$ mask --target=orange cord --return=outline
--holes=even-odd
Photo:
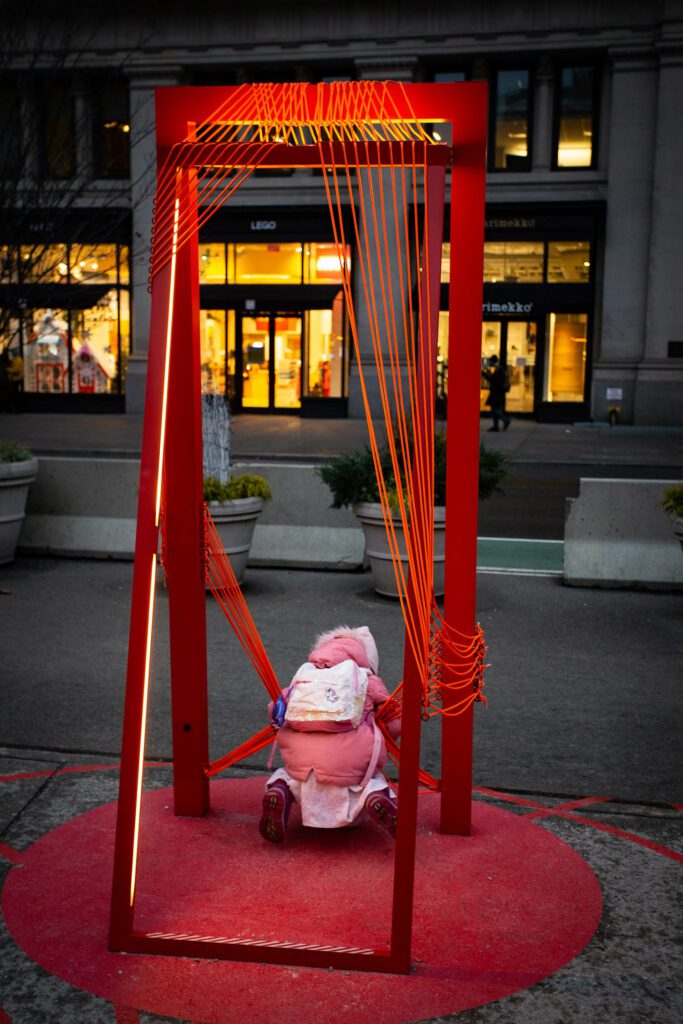
[[[174,207],[179,173],[197,173],[197,208],[181,210],[176,250],[184,246],[266,158],[276,144],[317,146],[342,280],[374,467],[408,644],[422,684],[423,716],[461,714],[476,700],[486,701],[482,694],[485,645],[480,627],[472,637],[463,637],[443,620],[433,596],[434,439],[435,368],[426,362],[434,347],[432,305],[439,298],[430,293],[429,245],[420,246],[419,207],[423,204],[425,226],[428,222],[427,155],[417,160],[416,144],[436,144],[414,117],[400,116],[387,82],[337,82],[317,87],[313,112],[309,108],[305,83],[261,84],[240,87],[204,124],[191,126],[186,140],[171,148],[161,169],[155,208],[150,280],[171,258]],[[279,685],[207,509],[205,550],[207,582],[273,700],[279,695]],[[398,510],[392,508],[371,410],[367,372],[375,371]],[[351,240],[355,243],[356,262],[367,313],[371,360],[363,354],[347,257]],[[267,745],[273,734],[269,727],[206,769],[210,775]],[[400,715],[401,683],[377,717],[380,724]],[[380,145],[399,142],[400,162],[390,147],[390,164],[380,164]],[[396,524],[402,525],[409,568],[403,567]],[[221,149],[230,142],[233,165],[221,163]],[[398,747],[385,732],[390,757],[398,758]],[[421,784],[438,788],[438,781],[421,772]],[[334,145],[341,142],[343,162],[338,165]],[[347,238],[345,211],[350,213],[351,233]],[[449,682],[444,684],[442,668],[449,667]]]

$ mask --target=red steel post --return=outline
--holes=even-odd
[[[110,926],[110,949],[125,949],[133,924],[137,852],[142,796],[142,777],[145,748],[146,714],[150,669],[153,614],[159,529],[156,515],[163,430],[164,405],[163,398],[167,351],[166,319],[173,301],[174,267],[169,263],[156,276],[152,285],[151,316],[137,521],[122,742]]]
[[[200,816],[207,812],[209,805],[209,782],[204,770],[208,762],[208,730],[205,578],[203,556],[204,546],[202,416],[200,375],[199,298],[196,180],[195,170],[178,171],[179,220],[184,226],[184,242],[177,254],[177,276],[182,285],[176,292],[172,324],[171,370],[169,384],[169,408],[173,410],[168,422],[166,472],[166,524],[174,779],[174,808],[177,815]]]
[[[469,637],[475,628],[481,349],[481,322],[483,287],[483,238],[484,222],[486,91],[483,87],[470,95],[468,103],[459,108],[453,123],[453,163],[451,173],[451,225],[449,357],[450,398],[447,409],[447,444],[445,578],[444,612],[447,623]],[[442,767],[441,832],[466,835],[471,833],[473,714],[471,705],[466,712],[455,716],[442,715]],[[458,664],[451,670],[456,678]]]
[[[421,722],[422,667],[407,637],[404,650],[403,701],[401,724],[401,754],[399,770],[399,807],[396,842],[392,921],[391,955],[399,971],[409,972],[412,934]],[[420,421],[414,425],[415,446],[413,472],[418,461],[425,467],[434,457],[434,408],[441,256],[445,192],[445,168],[431,167],[425,171],[426,212],[424,226],[421,289],[421,319],[416,371],[416,418]],[[434,497],[432,493],[425,507],[418,501],[412,512],[411,531],[423,538],[433,531],[433,513]],[[407,597],[409,616],[416,623],[430,614],[432,609],[420,608],[419,589],[415,576],[408,578]],[[433,566],[427,565],[426,571],[431,574]],[[430,639],[427,628],[425,643]]]

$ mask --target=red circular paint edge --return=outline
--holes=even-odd
[[[13,938],[29,957],[62,980],[115,1003],[156,1014],[216,1024],[237,1020],[305,1024],[394,1024],[452,1013],[496,1000],[537,983],[576,956],[593,936],[603,911],[599,882],[587,864],[567,843],[515,814],[481,803],[474,803],[472,837],[441,836],[438,832],[438,797],[427,795],[420,798],[414,921],[414,973],[404,976],[112,953],[106,949],[116,804],[108,804],[75,818],[42,837],[22,855],[23,865],[10,870],[3,892],[3,914]],[[145,793],[141,849],[148,855],[139,877],[140,902],[154,907],[155,897],[169,913],[165,876],[153,881],[164,849],[154,850],[155,835],[163,844],[165,831],[184,837],[182,847],[214,857],[201,884],[211,886],[224,864],[233,863],[233,874],[253,863],[261,881],[249,898],[255,921],[272,917],[271,878],[294,876],[303,860],[324,878],[330,858],[343,842],[377,869],[393,863],[392,842],[371,823],[361,825],[352,836],[316,835],[295,825],[289,845],[277,848],[264,843],[256,836],[263,779],[224,779],[212,784],[212,815],[204,819],[174,819],[170,789]],[[195,883],[188,856],[174,859],[176,889],[186,893]],[[314,920],[326,920],[342,897],[339,880],[333,878],[334,896],[323,895]],[[291,899],[280,914],[279,928],[302,915]],[[374,902],[369,913],[387,914],[384,904]],[[358,946],[368,929],[359,919]]]

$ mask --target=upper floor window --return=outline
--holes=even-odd
[[[527,242],[500,241],[496,242],[486,242],[484,248],[484,281],[491,283],[505,282],[512,283],[534,283],[543,281],[544,243],[535,241]]]
[[[585,283],[589,281],[591,264],[590,243],[586,241],[557,241],[548,243],[547,281],[551,283]]]
[[[76,168],[75,117],[73,93],[67,83],[48,80],[44,86],[41,105],[41,133],[43,170],[47,178],[62,180],[74,177]]]
[[[20,99],[19,92],[14,82],[0,82],[0,179],[18,178],[22,170]]]
[[[488,284],[533,284],[537,283],[560,284],[588,284],[591,279],[591,243],[587,240],[547,241],[538,240],[522,241],[486,241],[484,247],[484,282]],[[450,279],[450,242],[442,244],[441,283],[447,283]]]
[[[95,94],[93,106],[93,126],[94,130],[93,145],[95,178],[127,178],[130,174],[130,162],[129,141],[130,125],[128,89],[125,83],[114,83],[108,82],[102,84]]]
[[[0,247],[0,264],[3,280],[12,283],[33,284],[72,283],[93,284],[118,283],[122,285],[129,283],[129,256],[128,247],[110,243],[92,244],[51,244],[35,243],[22,245],[18,247]],[[17,257],[19,262],[18,271],[15,263]]]
[[[499,69],[495,74],[493,91],[493,114],[492,121],[493,143],[491,147],[491,169],[510,171],[528,170],[530,166],[530,74],[528,69]]]
[[[336,244],[317,242],[268,243],[203,243],[199,244],[199,279],[201,284],[329,284],[342,282],[344,268],[340,260]],[[346,246],[346,265],[350,268],[350,248]]]
[[[555,166],[560,169],[589,168],[594,165],[595,143],[595,85],[596,79],[595,68],[588,66],[563,66],[559,72],[556,91]]]
[[[435,71],[432,76],[432,80],[436,83],[443,83],[462,82],[466,80],[467,76],[466,71],[462,69],[457,70],[451,70]]]

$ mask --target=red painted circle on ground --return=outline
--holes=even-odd
[[[153,1013],[214,1024],[236,1021],[287,1024],[394,1024],[447,1014],[502,998],[553,973],[582,950],[595,931],[602,912],[601,890],[592,871],[573,849],[540,827],[506,811],[475,803],[471,838],[444,836],[438,833],[438,796],[420,797],[413,944],[415,972],[408,976],[307,969],[107,952],[107,936],[116,804],[108,804],[72,820],[40,839],[23,856],[23,866],[11,868],[3,893],[3,913],[14,939],[33,960],[65,981],[115,1003]],[[372,822],[332,832],[303,829],[295,816],[285,846],[265,844],[257,830],[264,779],[221,780],[212,785],[212,813],[204,819],[174,817],[170,789],[146,793],[143,800],[136,929],[315,942],[364,947],[388,944],[394,842]]]

